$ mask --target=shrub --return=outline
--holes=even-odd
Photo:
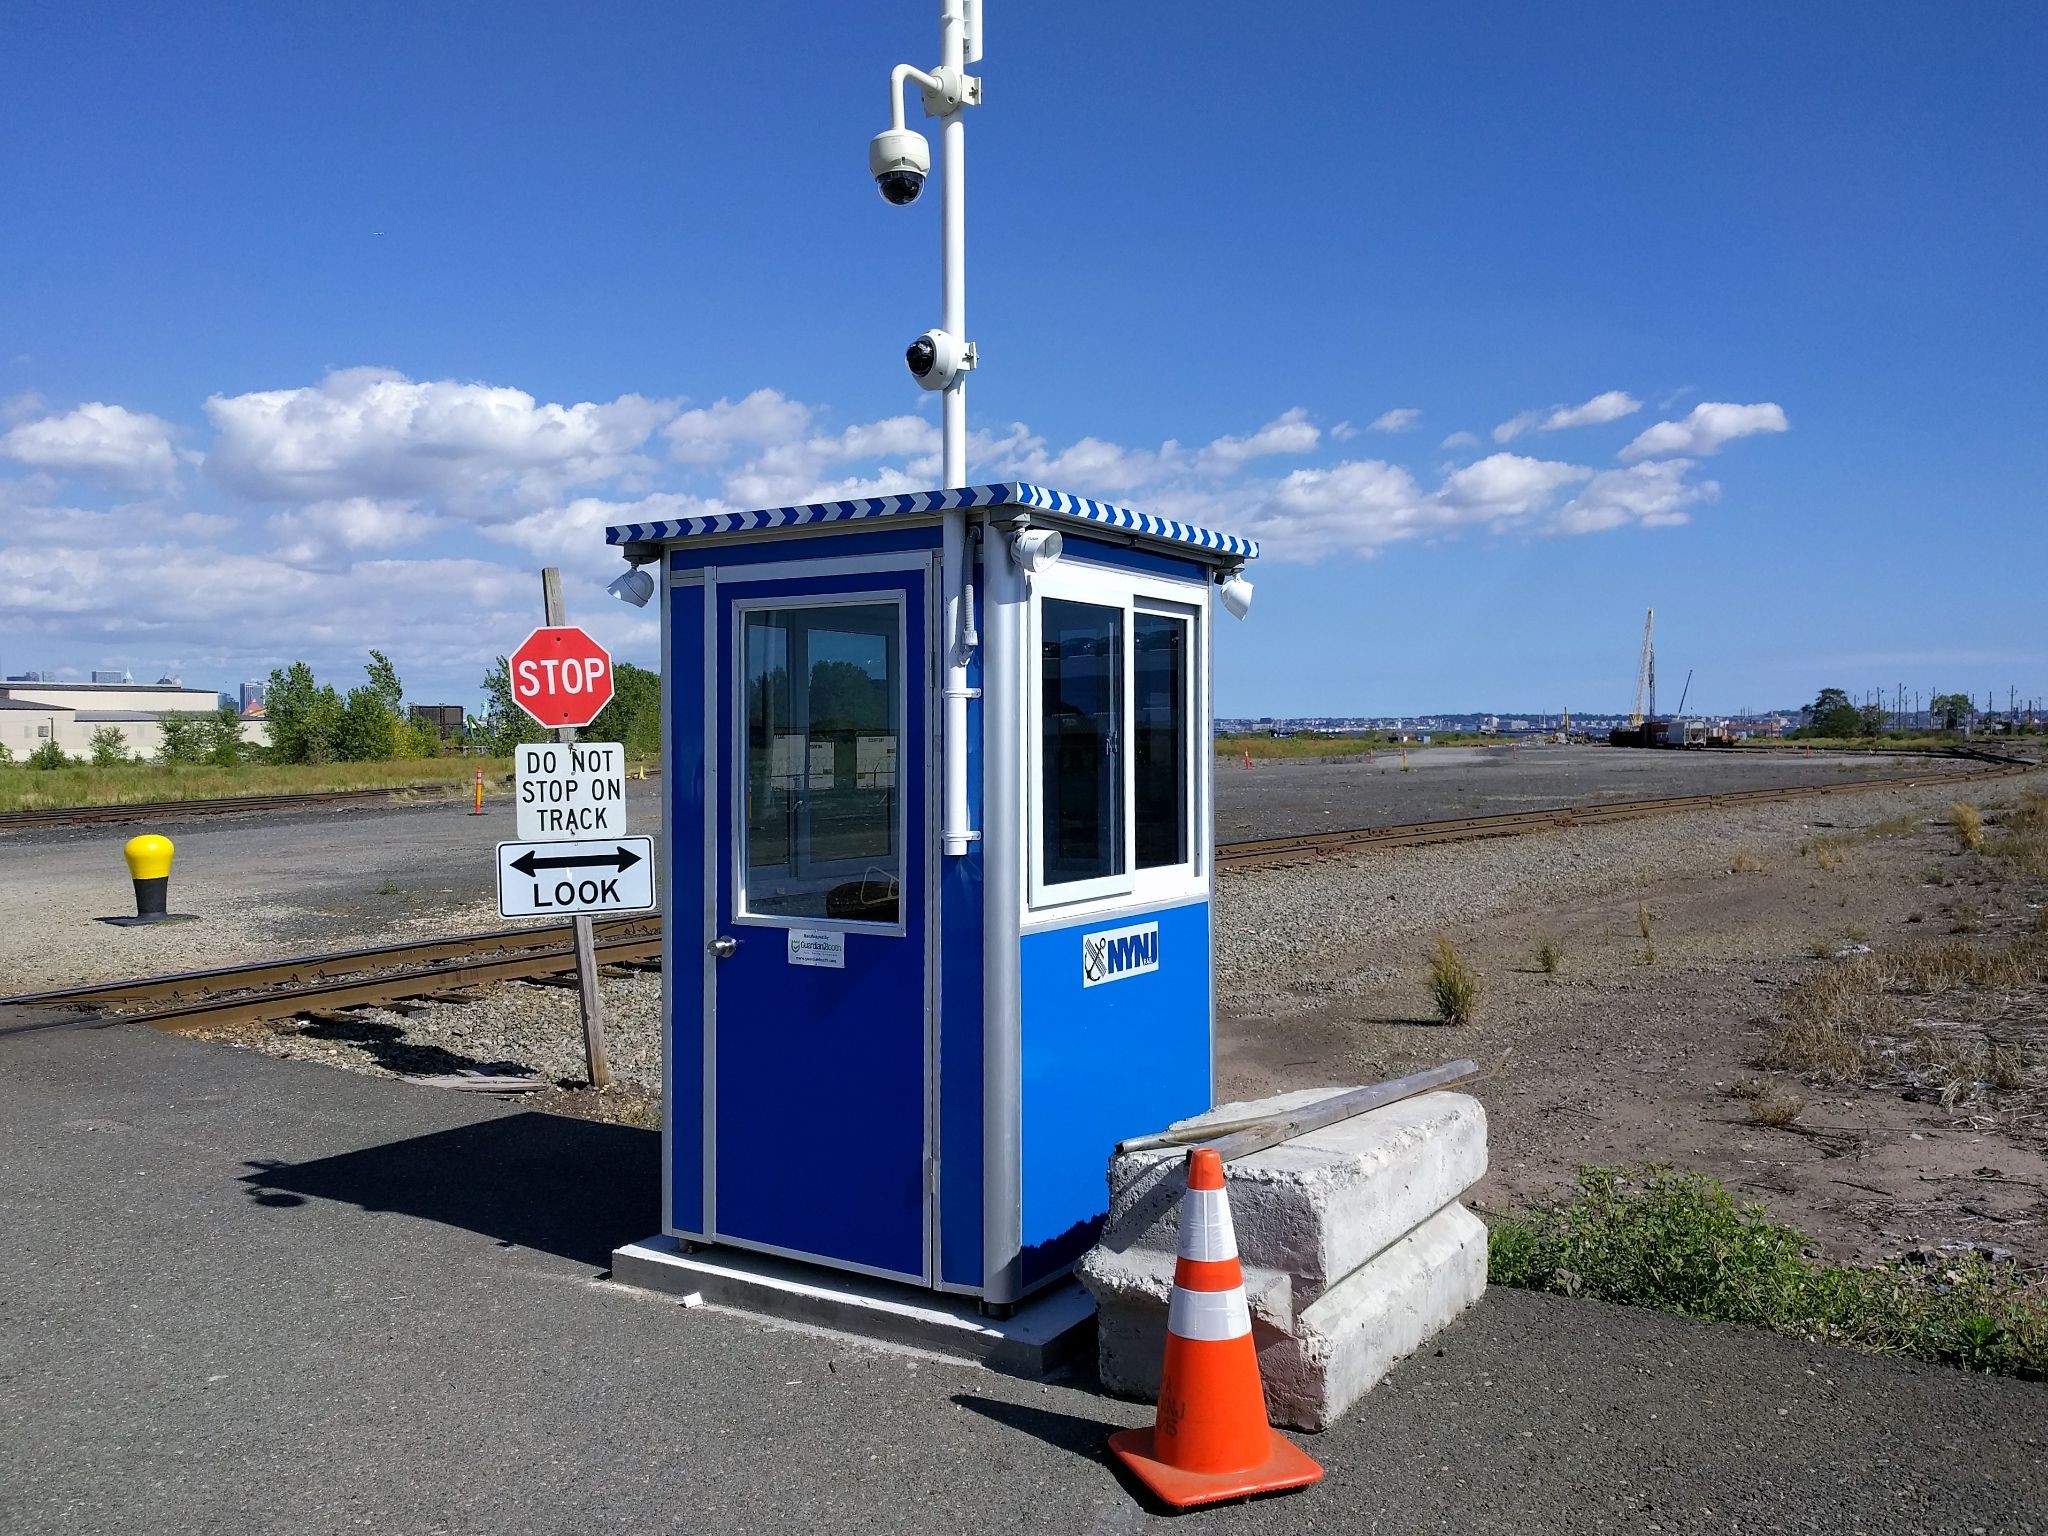
[[[42,770],[55,770],[70,766],[70,760],[53,736],[31,752],[25,760],[27,767]]]
[[[1754,1123],[1776,1128],[1793,1124],[1806,1107],[1806,1100],[1795,1095],[1780,1096],[1762,1096],[1750,1099],[1748,1112],[1749,1118]]]
[[[1738,1205],[1716,1179],[1697,1173],[1654,1166],[1642,1169],[1583,1168],[1578,1199],[1556,1208],[1496,1221],[1489,1230],[1489,1282],[1659,1309],[1705,1320],[1745,1323],[1876,1353],[1899,1354],[1986,1371],[2033,1374],[2048,1370],[2048,1286],[2011,1263],[1971,1254],[1929,1265],[1890,1263],[1867,1268],[1807,1258],[1808,1242],[1795,1230],[1769,1221],[1760,1205]]]
[[[1563,952],[1556,938],[1546,935],[1540,939],[1535,952],[1535,959],[1538,971],[1548,976],[1555,976],[1561,972],[1563,961]]]
[[[1428,990],[1437,1014],[1446,1022],[1461,1025],[1470,1023],[1476,1012],[1478,996],[1478,976],[1447,935],[1439,936],[1430,957]]]
[[[1957,834],[1961,847],[1966,851],[1979,851],[1983,846],[1983,818],[1980,810],[1970,802],[1958,801],[1949,807],[1948,818]]]
[[[1761,873],[1765,867],[1760,857],[1747,849],[1738,851],[1731,860],[1729,868],[1732,874]]]
[[[127,744],[125,734],[114,725],[98,727],[90,735],[88,746],[90,763],[96,767],[108,767],[118,765],[127,760]]]

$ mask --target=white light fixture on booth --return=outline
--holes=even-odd
[[[645,570],[633,568],[622,574],[609,583],[606,590],[612,596],[636,608],[645,606],[654,593],[654,580]]]
[[[1218,593],[1219,599],[1226,610],[1241,621],[1247,616],[1254,594],[1254,584],[1239,574],[1233,573],[1220,583]]]
[[[1014,534],[1010,541],[1011,556],[1017,567],[1028,575],[1040,574],[1059,560],[1063,549],[1063,536],[1058,530],[1026,529]]]

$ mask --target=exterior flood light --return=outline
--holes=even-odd
[[[1040,574],[1060,559],[1063,547],[1063,537],[1058,530],[1028,529],[1015,533],[1010,542],[1012,558],[1018,567],[1028,575]]]
[[[636,608],[645,606],[654,593],[654,580],[645,570],[633,568],[622,574],[609,583],[606,590],[612,596]]]
[[[1225,609],[1235,617],[1241,620],[1247,616],[1254,594],[1254,584],[1241,575],[1233,574],[1220,583],[1218,597]]]

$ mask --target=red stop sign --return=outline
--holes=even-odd
[[[507,659],[514,702],[539,723],[549,727],[588,727],[614,694],[612,662],[607,651],[584,631],[572,625],[536,628]]]

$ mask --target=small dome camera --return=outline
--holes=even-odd
[[[925,332],[909,345],[905,354],[906,364],[918,383],[927,390],[943,391],[966,367],[965,349],[956,337],[943,330],[934,328]]]
[[[930,168],[930,149],[924,136],[911,129],[889,129],[875,136],[870,145],[869,158],[870,170],[884,199],[894,205],[902,206],[914,202],[920,194]]]

